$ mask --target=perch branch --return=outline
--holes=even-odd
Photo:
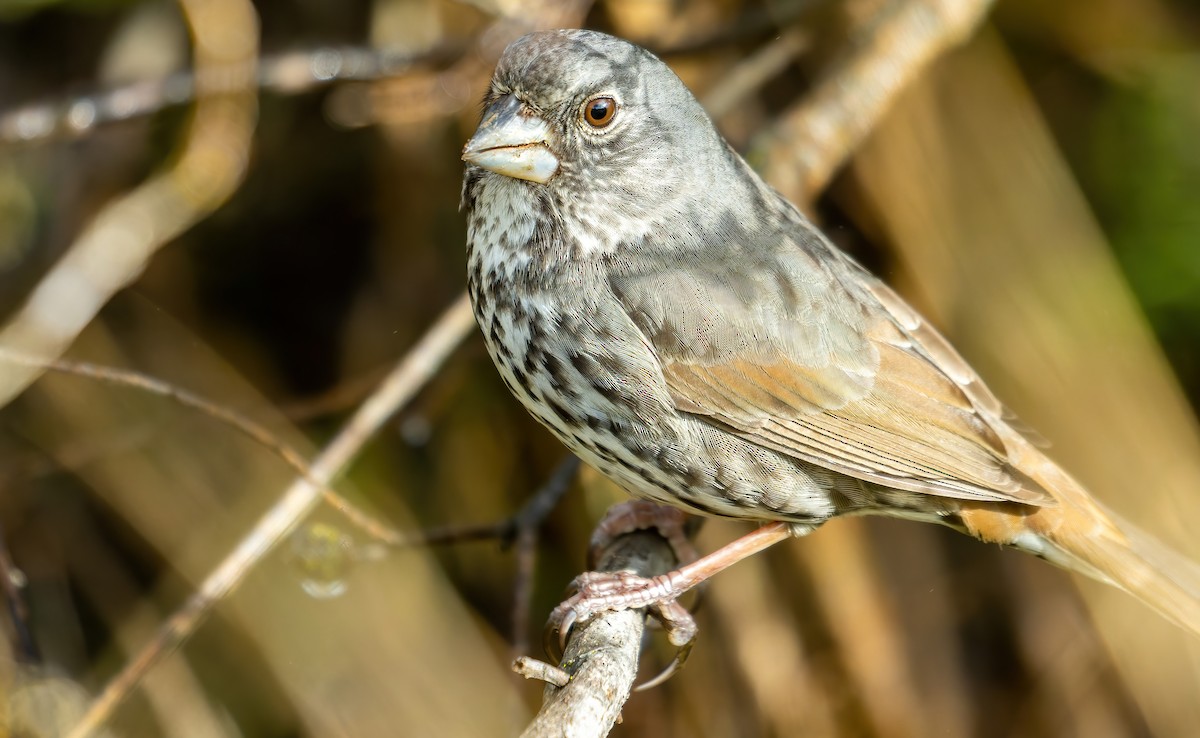
[[[628,698],[637,672],[645,621],[645,610],[631,610],[602,614],[573,628],[560,668],[571,676],[569,683],[561,688],[551,684],[546,688],[542,708],[523,733],[522,738],[543,738],[567,736],[571,738],[597,738],[606,735],[619,718],[621,707]],[[600,555],[598,569],[602,571],[631,570],[642,576],[655,576],[669,571],[677,564],[669,543],[656,532],[643,530],[617,537]],[[532,672],[526,659],[513,667],[527,676]]]

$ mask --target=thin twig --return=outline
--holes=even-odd
[[[516,514],[498,521],[483,523],[455,524],[427,529],[420,532],[401,536],[394,545],[408,547],[447,545],[479,540],[500,539],[504,545],[510,545],[518,539],[523,530],[537,527],[554,508],[568,488],[579,468],[580,461],[572,455],[563,460],[551,477],[525,504]]]
[[[182,405],[199,411],[233,428],[277,456],[320,490],[326,502],[369,536],[386,545],[402,545],[406,539],[404,535],[389,527],[358,507],[316,478],[307,459],[300,452],[281,440],[264,426],[231,408],[212,401],[188,390],[139,372],[85,362],[24,356],[0,346],[0,361],[100,380],[104,382],[125,386],[168,398]]]
[[[514,672],[528,679],[534,679],[545,682],[559,688],[567,686],[572,676],[563,669],[545,662],[525,656],[519,656],[514,661],[512,667]]]
[[[535,527],[524,527],[519,532],[515,547],[516,571],[513,584],[513,602],[511,632],[512,652],[518,657],[529,652],[531,645],[528,635],[531,619],[531,605],[534,587],[534,576],[537,560],[537,546],[539,538],[539,529]]]
[[[404,404],[431,379],[474,324],[469,300],[463,294],[437,321],[311,464],[311,476],[319,485],[304,477],[296,479],[273,507],[262,516],[252,530],[209,575],[182,607],[170,616],[151,641],[109,682],[71,734],[75,738],[91,735],[107,720],[114,710],[153,666],[190,636],[215,604],[229,595],[251,569],[322,499],[321,490],[341,474],[371,436]]]
[[[514,517],[513,528],[518,534],[521,529],[535,528],[556,508],[559,501],[577,475],[581,465],[580,460],[572,454],[562,461],[548,480],[522,507]]]
[[[549,480],[531,498],[514,517],[516,570],[513,588],[512,648],[515,654],[525,654],[529,648],[528,638],[532,593],[538,540],[542,521],[553,511],[577,475],[581,465],[580,459],[570,454],[559,466]]]

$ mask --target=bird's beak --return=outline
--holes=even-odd
[[[523,104],[513,95],[509,94],[498,99],[485,110],[480,126],[464,147],[462,160],[505,176],[544,184],[555,174],[560,162],[547,145],[551,130],[544,120],[523,110]]]

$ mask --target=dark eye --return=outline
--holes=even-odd
[[[602,128],[608,125],[613,118],[617,109],[617,102],[612,97],[597,97],[588,101],[584,107],[584,117],[587,123],[596,128]]]

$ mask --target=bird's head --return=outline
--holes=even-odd
[[[485,171],[479,175],[505,177],[504,189],[518,188],[531,197],[554,203],[558,216],[580,227],[573,232],[594,235],[595,244],[582,243],[583,252],[609,252],[620,244],[643,239],[666,222],[698,226],[712,214],[713,195],[736,186],[741,164],[719,136],[706,112],[682,82],[661,60],[642,48],[596,31],[561,30],[533,33],[516,40],[503,53],[486,96],[481,124],[462,152],[464,161]]]

